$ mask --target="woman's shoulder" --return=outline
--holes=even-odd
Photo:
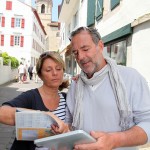
[[[22,93],[28,96],[34,95],[38,95],[37,94],[39,95],[39,93],[37,88],[33,89],[31,89],[24,92]]]

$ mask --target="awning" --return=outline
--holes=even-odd
[[[128,35],[132,33],[132,31],[131,24],[129,24],[125,26],[107,35],[103,37],[102,38],[102,39],[104,43],[105,44],[109,42],[117,39]]]

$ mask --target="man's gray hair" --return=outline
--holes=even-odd
[[[86,31],[91,35],[93,42],[97,45],[99,41],[100,39],[101,41],[101,37],[100,34],[97,30],[97,29],[90,27],[80,27],[78,28],[74,31],[71,33],[69,40],[71,41],[72,38],[76,35],[82,32],[82,31]]]

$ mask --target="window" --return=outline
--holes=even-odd
[[[103,8],[103,0],[97,0],[96,5],[96,20],[98,21],[102,18]]]
[[[15,36],[11,35],[10,40],[10,45],[13,46],[18,46],[23,47],[24,43],[24,37],[19,35],[13,35]]]
[[[20,27],[21,25],[21,19],[19,18],[15,18],[15,27]]]
[[[42,4],[41,9],[41,13],[45,13],[45,6],[46,5]]]
[[[116,6],[120,4],[120,0],[111,0],[111,10],[113,10]]]
[[[60,37],[60,32],[57,32],[56,35],[56,37]]]
[[[19,46],[20,44],[20,36],[14,36],[14,45]]]
[[[124,65],[126,65],[126,53],[127,49],[126,46],[127,48],[126,44],[126,40],[122,40],[124,41],[113,43],[115,44],[107,45],[104,49],[104,55],[106,55],[114,59],[115,61],[116,59],[117,64]]]
[[[24,28],[25,20],[21,18],[11,18],[11,27],[15,28],[14,27],[20,28]]]
[[[1,16],[0,17],[0,25],[1,27],[5,27],[5,17]]]
[[[88,0],[87,13],[87,25],[88,27],[94,25],[95,23],[95,0]]]
[[[109,56],[110,58],[110,51],[111,47],[112,46],[108,45],[105,47],[104,48],[103,52],[105,56]]]
[[[12,10],[12,1],[6,1],[6,10]]]
[[[0,35],[0,46],[4,46],[4,35]]]

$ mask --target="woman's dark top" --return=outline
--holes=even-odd
[[[14,107],[18,107],[30,109],[37,110],[46,111],[50,111],[45,106],[43,102],[40,94],[38,90],[39,89],[34,89],[24,92],[23,93],[12,100],[7,102],[3,103],[3,105],[8,105]],[[56,110],[52,111],[54,114],[58,116],[61,120],[65,120],[65,113],[66,101],[66,93],[60,92],[59,93],[60,99],[59,106]],[[17,141],[15,137],[14,143],[12,145],[11,150],[35,150],[36,145],[32,142],[34,141]],[[59,110],[60,113],[59,114],[57,110]],[[60,110],[61,108],[61,112]]]

